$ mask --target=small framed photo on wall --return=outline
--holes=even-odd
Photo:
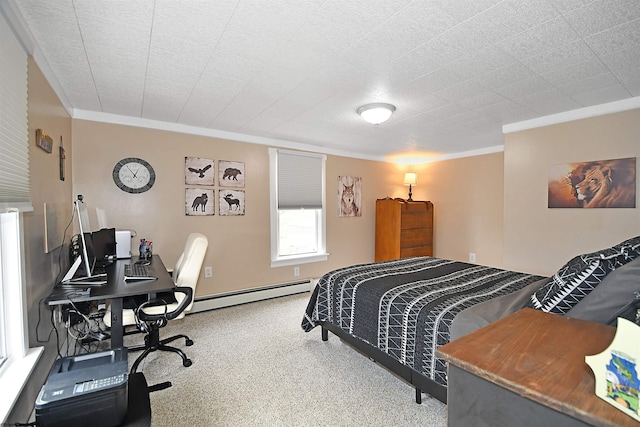
[[[52,153],[53,141],[51,136],[41,129],[36,129],[36,145],[48,153]]]
[[[214,186],[214,160],[210,159],[194,157],[185,157],[185,185],[197,185]]]
[[[245,215],[245,190],[239,190],[219,189],[219,214],[222,216],[240,216]]]
[[[214,216],[214,189],[190,188],[185,188],[185,214],[188,216]]]
[[[234,187],[245,188],[245,166],[243,162],[220,160],[219,163],[219,186],[224,187]]]
[[[362,181],[361,177],[345,176],[338,176],[338,217],[359,217],[362,215],[361,210],[361,195]]]

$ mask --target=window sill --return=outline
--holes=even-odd
[[[0,420],[2,420],[3,425],[17,400],[36,364],[43,353],[44,347],[29,348],[24,357],[20,359],[14,358],[9,358],[0,369],[0,390],[3,390],[3,397],[0,401]]]
[[[294,256],[282,257],[275,259],[271,261],[271,268],[280,267],[310,263],[326,261],[328,258],[329,253],[322,253],[320,254],[307,255],[299,256]]]

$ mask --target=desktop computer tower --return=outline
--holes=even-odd
[[[116,258],[118,259],[131,258],[131,242],[132,240],[131,231],[127,230],[116,230],[115,234],[116,242]]]
[[[105,351],[61,358],[54,363],[48,378],[37,397],[35,406],[36,422],[39,427],[57,426],[72,427],[78,426],[109,427],[120,425],[126,419],[128,396],[128,368],[127,349],[123,347]]]

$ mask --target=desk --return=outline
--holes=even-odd
[[[584,356],[599,353],[609,346],[615,334],[615,328],[599,324],[526,308],[439,348],[435,354],[449,362],[448,385],[448,422],[450,426],[466,425],[485,426],[512,425],[529,426],[639,426],[637,421],[596,396],[593,374],[585,362]]]
[[[90,295],[81,295],[76,290],[67,288],[63,289],[55,288],[45,301],[49,306],[100,300],[111,300],[111,348],[123,347],[123,329],[122,320],[123,298],[138,295],[158,293],[172,290],[175,286],[173,280],[158,255],[153,255],[148,266],[150,273],[158,280],[144,280],[124,281],[124,265],[137,262],[138,256],[130,259],[120,259],[106,267],[107,284],[98,286],[86,286],[78,285],[78,289],[91,288]]]

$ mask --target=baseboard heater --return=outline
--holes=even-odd
[[[312,284],[316,282],[312,279],[305,279],[307,280],[286,283],[228,293],[205,297],[196,298],[192,308],[191,313],[206,311],[214,309],[249,303],[278,297],[292,295],[300,293],[309,292],[312,288]]]

